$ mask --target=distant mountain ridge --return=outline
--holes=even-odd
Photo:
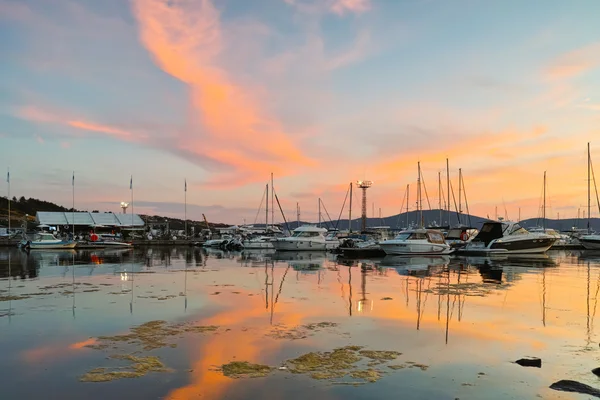
[[[388,226],[393,229],[403,229],[407,227],[407,213],[402,213],[391,216],[379,218],[367,218],[367,227]],[[554,229],[560,231],[567,231],[573,228],[583,229],[587,228],[587,219],[563,219],[559,220],[551,219],[546,219],[545,224],[546,228]],[[440,224],[440,209],[435,210],[427,210],[423,211],[424,226],[448,226],[448,212],[442,211],[442,221]],[[473,215],[461,214],[460,219],[461,224],[470,226],[474,228],[480,228],[483,223],[494,219],[485,218]],[[347,230],[349,225],[347,218],[336,222],[322,221],[321,226],[328,228],[336,228],[342,230]],[[542,227],[542,218],[530,218],[519,222],[524,228]],[[408,225],[416,225],[418,220],[418,214],[415,210],[408,212]],[[592,218],[590,221],[590,228],[595,231],[600,231],[600,218]],[[458,213],[454,212],[450,212],[450,227],[459,224]],[[354,218],[352,221],[352,231],[358,231],[361,229],[361,218]],[[287,221],[291,229],[296,228],[299,224],[295,221]],[[316,222],[307,222],[301,221],[300,225],[307,223],[314,224]]]

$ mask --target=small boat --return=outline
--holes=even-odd
[[[24,239],[19,243],[19,247],[26,250],[49,249],[74,249],[78,243],[72,240],[65,240],[55,237],[52,233],[44,232],[40,232],[35,234],[32,240]]]
[[[310,225],[304,225],[294,229],[291,237],[278,238],[272,241],[273,247],[278,251],[299,251],[310,250],[314,251],[319,250],[326,250],[328,247],[328,242],[324,235],[328,231],[325,229]]]
[[[549,249],[558,239],[554,236],[548,235],[544,233],[531,233],[517,223],[501,220],[495,221],[485,222],[476,237],[461,250],[461,252],[468,253],[500,253],[504,252],[517,253],[543,253]]]
[[[600,235],[596,234],[592,234],[590,235],[584,235],[579,238],[579,241],[584,248],[588,250],[600,250]]]
[[[385,253],[379,244],[379,241],[371,240],[364,241],[359,239],[349,238],[343,240],[339,247],[339,253],[345,258],[353,259],[362,258],[371,258],[384,257]]]
[[[394,239],[389,240],[379,243],[380,246],[387,255],[408,255],[412,254],[433,255],[443,255],[450,254],[453,250],[445,241],[441,231],[421,228],[419,229],[414,229],[401,231]]]

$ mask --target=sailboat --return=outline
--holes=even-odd
[[[588,142],[588,211],[587,215],[588,217],[588,221],[587,226],[588,234],[580,237],[579,240],[581,244],[585,249],[592,250],[600,250],[600,234],[592,234],[590,225],[591,205],[591,179],[593,178],[594,182],[594,186],[596,194],[597,200],[597,204],[600,212],[600,201],[598,198],[598,193],[594,175],[591,160],[590,149],[590,145]]]
[[[421,190],[421,170],[419,161],[418,166],[417,195],[417,213],[419,220],[417,229],[409,229],[401,231],[394,239],[390,240],[384,241],[379,244],[383,251],[388,255],[436,254],[439,255],[450,254],[453,250],[445,241],[443,233],[441,231],[433,229],[424,229],[423,224],[422,199]]]

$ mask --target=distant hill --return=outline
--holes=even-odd
[[[384,226],[388,226],[393,229],[403,229],[407,227],[407,213],[403,213],[383,218],[367,218],[367,227]],[[582,229],[587,228],[587,220],[579,219],[568,219],[560,220],[546,219],[546,228],[550,228],[562,231],[567,231],[574,227]],[[442,211],[442,219],[440,224],[440,210],[427,210],[423,211],[424,226],[447,226],[448,222],[447,211]],[[482,224],[490,219],[472,215],[461,214],[460,222],[465,225],[469,225],[475,228],[480,228]],[[338,221],[333,221],[333,223],[322,221],[322,227],[329,228],[337,227],[337,229],[344,230],[348,229],[348,218]],[[526,228],[530,228],[543,225],[541,219],[533,218],[520,221],[520,224]],[[408,214],[408,225],[417,224],[418,216],[416,211],[410,211]],[[590,221],[591,228],[596,231],[600,231],[600,219],[593,217]],[[352,228],[354,232],[360,230],[361,224],[361,218],[354,218],[352,221]],[[450,212],[450,226],[458,224],[458,216],[456,212]],[[299,224],[295,221],[288,221],[288,225],[294,230]],[[300,222],[300,226],[305,223],[310,223],[314,224],[316,222]]]

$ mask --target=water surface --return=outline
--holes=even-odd
[[[596,318],[600,285],[600,253],[552,252],[546,256],[477,258],[390,257],[374,260],[342,260],[328,253],[274,253],[265,251],[232,253],[189,247],[86,251],[33,251],[28,255],[15,249],[0,250],[0,324],[0,369],[4,376],[0,399],[51,398],[204,399],[304,399],[308,396],[324,399],[365,399],[398,397],[409,399],[577,399],[585,396],[553,391],[548,386],[559,379],[572,379],[600,388],[600,381],[590,371],[600,365]],[[395,363],[413,362],[424,367],[395,370],[377,366],[385,373],[379,381],[354,387],[277,370],[265,378],[233,379],[224,376],[218,367],[233,360],[280,366],[287,360],[312,351],[329,351],[350,344],[376,350],[393,350],[402,353]],[[111,348],[99,350],[88,347],[102,337],[129,333],[130,328],[153,320],[219,326],[216,331],[171,338],[174,345],[146,351],[140,348],[127,348],[139,356],[156,355],[170,368],[170,372],[154,372],[140,378],[99,383],[79,382],[80,377],[93,368],[115,366]],[[338,325],[306,332],[306,337],[278,337],[277,333],[320,321]],[[528,355],[542,358],[542,368],[524,368],[512,362]]]

